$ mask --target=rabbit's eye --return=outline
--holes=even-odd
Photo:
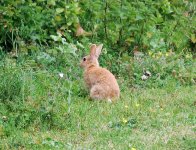
[[[86,61],[86,58],[83,58],[83,61]]]

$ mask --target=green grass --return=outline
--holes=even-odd
[[[22,83],[18,85],[23,94],[16,93],[12,99],[8,99],[0,102],[0,145],[1,149],[88,149],[129,149],[134,148],[143,150],[156,149],[196,149],[195,107],[196,95],[195,86],[166,86],[162,88],[128,88],[121,84],[121,99],[116,103],[107,103],[103,102],[89,101],[88,94],[84,89],[82,80],[75,80],[71,83],[66,76],[60,80],[58,73],[40,70],[34,71],[30,69],[25,71],[20,70],[13,72],[13,76],[17,76],[17,81],[22,79]],[[12,78],[7,76],[6,80],[1,79],[1,84],[8,84]],[[8,86],[6,91],[14,90],[18,88],[15,86]],[[7,68],[10,70],[16,68]],[[0,86],[5,88],[7,86]]]

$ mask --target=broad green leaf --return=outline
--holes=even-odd
[[[60,21],[62,20],[62,17],[60,16],[55,16],[55,20],[59,22]]]
[[[61,37],[53,35],[50,35],[50,36],[54,41],[58,41],[62,38]]]
[[[64,10],[64,8],[56,8],[56,14],[59,14],[63,12]]]
[[[56,0],[48,0],[47,4],[50,5],[55,6],[56,4]]]

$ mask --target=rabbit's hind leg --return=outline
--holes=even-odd
[[[107,98],[105,96],[105,92],[103,88],[101,86],[97,85],[96,85],[92,87],[90,91],[90,97],[93,99],[97,100],[101,100]]]

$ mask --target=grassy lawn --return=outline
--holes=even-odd
[[[123,88],[121,95],[121,99],[116,103],[110,103],[89,101],[84,91],[80,91],[78,95],[69,94],[70,91],[63,91],[63,87],[68,83],[65,81],[61,84],[47,76],[45,78],[39,77],[36,78],[29,75],[26,78],[26,86],[30,87],[27,98],[24,102],[19,101],[7,103],[1,103],[0,108],[1,121],[0,128],[0,145],[1,149],[133,149],[141,150],[158,149],[196,149],[195,118],[195,109],[196,93],[195,86],[186,87],[184,86],[173,86],[155,89],[143,89]],[[30,78],[34,78],[35,83],[31,83]],[[65,92],[69,95],[65,100]]]

